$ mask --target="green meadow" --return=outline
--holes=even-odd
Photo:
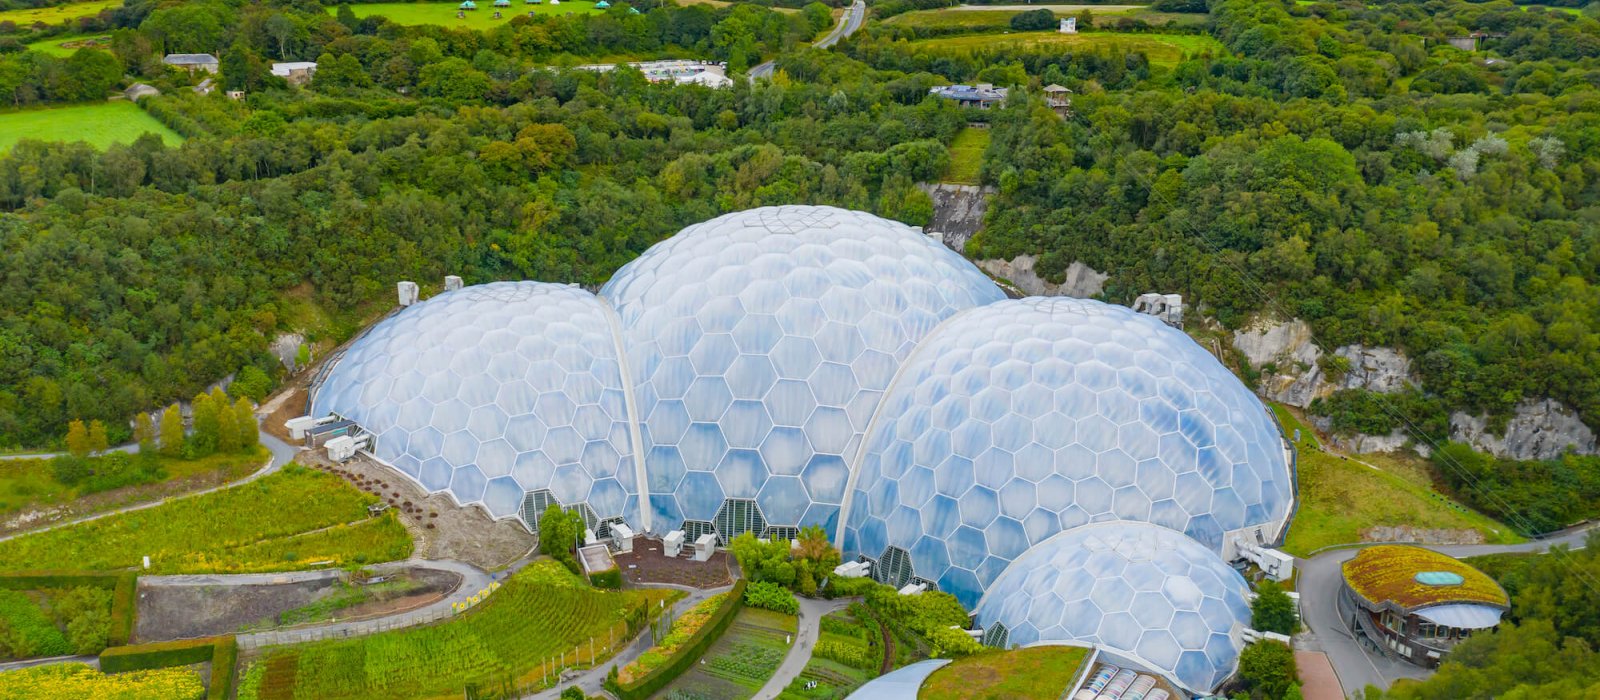
[[[114,143],[130,143],[146,133],[156,133],[169,145],[182,143],[182,137],[139,108],[135,103],[114,101],[0,113],[0,152],[8,151],[17,142],[23,139],[72,142],[84,141],[98,148],[104,148]]]

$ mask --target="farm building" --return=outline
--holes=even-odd
[[[217,73],[219,69],[219,61],[213,54],[168,54],[163,59],[164,64],[190,72],[201,70],[213,74]]]
[[[939,86],[930,89],[930,93],[938,97],[957,102],[960,106],[986,109],[1003,104],[1009,92],[1008,88],[997,88],[987,83],[981,83],[974,85],[961,85]]]
[[[271,74],[285,79],[292,85],[300,86],[310,82],[318,66],[317,62],[276,62],[271,65]]]

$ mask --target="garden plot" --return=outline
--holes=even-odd
[[[670,700],[742,700],[752,697],[771,677],[789,651],[796,628],[795,616],[748,607],[741,610],[728,630],[695,666],[666,687],[660,697]]]
[[[781,694],[779,700],[841,700],[867,681],[877,676],[883,662],[884,652],[884,636],[881,629],[870,617],[858,618],[855,613],[866,614],[863,606],[855,604],[850,611],[833,612],[822,618],[819,638],[808,663],[801,673]],[[814,681],[815,687],[806,687]]]

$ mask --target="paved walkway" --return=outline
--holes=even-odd
[[[628,646],[621,650],[611,659],[585,671],[571,680],[560,683],[553,687],[527,697],[540,700],[555,700],[565,688],[575,686],[587,694],[611,697],[603,689],[603,681],[612,666],[620,668],[635,660],[654,646],[648,626]],[[686,591],[688,595],[674,604],[673,615],[675,619],[713,595],[730,590],[732,585],[710,589],[699,589],[667,584],[648,584],[640,587],[657,588],[667,588]]]
[[[772,700],[778,697],[789,684],[800,675],[809,662],[820,633],[820,619],[829,613],[847,608],[855,599],[828,600],[800,598],[796,641],[771,679],[754,695],[752,700]]]
[[[81,663],[97,669],[99,668],[99,657],[94,655],[86,656],[65,656],[30,659],[0,663],[0,672],[18,670],[38,666],[72,663]]]
[[[1341,565],[1370,544],[1324,552],[1309,559],[1297,559],[1296,565],[1299,569],[1297,588],[1300,594],[1302,620],[1309,630],[1296,636],[1296,647],[1326,653],[1342,687],[1349,693],[1371,684],[1385,689],[1401,678],[1423,679],[1431,675],[1432,671],[1369,650],[1353,636],[1337,605],[1342,578]],[[1563,532],[1547,538],[1514,545],[1417,545],[1453,557],[1460,558],[1490,554],[1520,552],[1543,552],[1555,545],[1566,545],[1574,549],[1583,548],[1588,532],[1600,526],[1600,524]]]

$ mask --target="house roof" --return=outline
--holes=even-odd
[[[1049,93],[1071,93],[1070,89],[1058,84],[1050,84],[1044,88],[1044,92]]]
[[[168,54],[163,58],[163,62],[172,65],[191,65],[214,64],[218,63],[218,59],[213,55],[205,53],[199,54]]]
[[[1408,612],[1436,605],[1474,603],[1506,608],[1509,604],[1508,595],[1491,577],[1456,559],[1421,547],[1401,545],[1380,545],[1365,549],[1342,565],[1343,578],[1353,592],[1373,604],[1393,603]]]
[[[272,64],[271,69],[271,74],[276,76],[285,77],[289,76],[292,71],[301,70],[316,70],[318,63],[314,62],[277,62]]]
[[[959,84],[955,85],[934,87],[929,91],[933,94],[950,99],[970,101],[997,101],[1005,99],[1009,90],[1005,88],[979,87]]]

